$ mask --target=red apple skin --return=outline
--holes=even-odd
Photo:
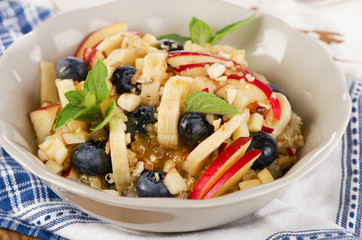
[[[273,128],[265,127],[267,126],[262,126],[261,131],[263,131],[263,132],[271,134],[274,130]]]
[[[237,156],[243,153],[239,151],[245,151],[250,144],[252,138],[248,137],[240,137],[234,141],[231,145],[224,149],[221,153],[205,171],[198,181],[188,199],[201,199],[215,182],[217,181],[219,177],[227,171],[240,157],[241,156]]]
[[[88,47],[91,48],[95,47],[98,44],[105,38],[114,35],[118,33],[125,32],[127,31],[127,23],[125,22],[119,22],[104,27],[92,33],[82,42],[80,46],[76,52],[75,57],[82,59],[84,53],[84,49]]]
[[[262,152],[261,150],[256,149],[252,149],[247,152],[233,165],[223,174],[209,190],[202,199],[209,199],[214,197],[219,196],[224,193],[230,189],[222,189],[222,187],[226,184],[232,186],[236,184],[241,180],[243,175],[240,173],[243,171],[247,171],[258,157],[259,157]],[[244,168],[247,167],[247,169]]]
[[[251,73],[248,71],[247,70],[246,74],[249,74],[254,77],[254,81],[250,81],[246,78],[245,77],[245,81],[251,84],[252,84],[261,90],[266,96],[272,108],[273,114],[273,118],[277,120],[281,119],[280,118],[281,112],[281,107],[279,101],[276,97],[274,98],[272,94],[274,93],[272,89],[267,85],[258,79]],[[229,78],[227,79],[241,80],[239,79],[243,78],[237,75],[231,75],[227,77]]]
[[[173,67],[182,66],[180,65],[185,65],[184,63],[186,62],[186,65],[191,64],[205,63],[209,62],[210,63],[218,63],[233,62],[234,65],[236,69],[240,69],[241,70],[246,69],[244,65],[232,60],[231,59],[216,55],[205,53],[180,50],[181,51],[173,51],[169,52],[167,60],[168,64],[169,64]],[[178,64],[177,60],[176,60],[179,56],[181,60],[181,58],[186,56],[186,60],[179,61],[183,63],[183,64]]]
[[[55,107],[59,107],[61,105],[59,104],[51,104],[53,105],[48,105],[34,110],[30,112],[30,113],[38,111],[45,110]]]

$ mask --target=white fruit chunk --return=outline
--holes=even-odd
[[[46,61],[42,61],[39,63],[40,71],[40,99],[41,103],[48,101],[54,104],[56,104],[60,102],[58,95],[57,89],[55,83],[56,78],[57,80],[56,72],[56,68],[54,63]]]
[[[111,157],[112,163],[113,174],[115,182],[116,188],[121,194],[122,191],[126,191],[131,181],[129,166],[127,149],[126,140],[126,133],[125,135],[126,126],[121,117],[119,113],[116,113],[109,122],[110,132],[109,136],[110,142]]]
[[[274,179],[270,172],[269,172],[267,168],[264,168],[263,170],[258,173],[257,172],[257,176],[261,183],[265,183],[273,181]]]
[[[79,180],[79,172],[73,167],[71,167],[63,176],[63,177],[74,180]]]
[[[131,93],[123,93],[122,96],[121,94],[117,100],[118,107],[119,106],[126,111],[131,112],[133,111],[140,105],[141,101],[141,97],[135,94]]]
[[[245,108],[249,101],[249,98],[241,92],[241,90],[235,87],[231,84],[227,83],[214,91],[215,94],[221,97],[226,100],[230,104],[240,111],[241,111]]]
[[[83,143],[87,141],[87,132],[83,131],[79,131],[81,132],[71,133],[64,133],[63,132],[62,137],[65,143],[69,145],[70,144],[78,144]]]
[[[55,174],[59,174],[63,171],[63,167],[54,161],[52,160],[50,160],[45,163],[46,168],[51,172]]]
[[[167,53],[163,52],[158,52],[154,53],[148,53],[144,59],[142,74],[138,81],[142,83],[142,87],[140,95],[144,104],[148,105],[155,106],[159,105],[160,98],[159,94],[160,88],[167,77],[169,75],[166,73],[167,67],[166,61]]]
[[[207,138],[198,145],[187,157],[183,164],[183,169],[188,172],[191,176],[195,176],[199,171],[205,161],[210,154],[222,144],[225,140],[229,138],[234,131],[244,122],[249,118],[249,113],[250,112],[246,111],[241,114],[236,115],[227,122],[223,124],[220,128]]]
[[[44,142],[38,146],[41,151],[41,156],[39,156],[43,161],[46,160],[53,160],[57,162],[57,164],[62,165],[64,161],[68,158],[68,150],[65,145],[60,135],[59,134],[55,134],[45,138]]]
[[[167,82],[164,87],[163,94],[159,108],[158,113],[158,140],[161,145],[167,147],[174,147],[178,145],[178,122],[180,114],[182,104],[188,93],[191,88],[193,79],[188,77],[176,76],[170,78]]]
[[[261,114],[257,113],[252,113],[254,114],[251,114],[249,119],[248,126],[249,132],[253,132],[260,131],[262,127],[264,120],[263,116]]]
[[[175,168],[173,168],[167,173],[163,181],[163,182],[170,193],[174,195],[187,190],[188,188],[186,182]]]
[[[132,65],[132,67],[135,63],[136,58],[138,58],[137,52],[138,51],[134,48],[130,49],[117,49],[111,52],[104,62],[104,64],[111,67],[115,67],[123,65]]]
[[[59,97],[61,104],[62,108],[64,108],[69,102],[67,98],[66,98],[64,94],[69,91],[74,90],[75,90],[75,86],[73,80],[67,79],[56,79],[55,83],[58,90]]]
[[[250,179],[252,180],[248,180],[240,182],[239,185],[240,190],[244,190],[250,188],[261,184],[260,180],[258,179]]]
[[[60,106],[59,104],[54,104],[56,105],[52,105],[37,109],[29,113],[31,121],[33,124],[39,142],[43,142],[46,136],[50,135],[54,123]]]
[[[274,129],[274,130],[271,134],[272,137],[275,138],[282,132],[287,125],[291,118],[292,113],[291,106],[286,96],[280,93],[276,93],[277,98],[279,101],[281,109],[281,113],[279,121],[275,120],[270,124],[269,124],[266,126]]]

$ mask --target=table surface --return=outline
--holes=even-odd
[[[360,14],[362,7],[362,0],[259,0],[227,0],[227,1],[243,7],[273,15],[281,19],[294,28],[303,32],[320,42],[323,47],[327,50],[336,63],[344,72],[349,79],[362,81],[362,45],[360,42],[362,38],[362,32],[359,25],[362,21],[362,14]],[[75,1],[67,0],[32,0],[32,3],[42,7],[52,8],[62,12],[109,2],[117,0],[79,0]],[[25,236],[4,229],[0,229],[0,239],[11,239],[34,240],[35,238]],[[16,1],[30,3],[26,0],[16,0]]]

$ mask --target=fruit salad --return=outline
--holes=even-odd
[[[110,25],[93,32],[83,41],[73,56],[68,56],[58,62],[40,61],[40,107],[29,114],[37,136],[38,156],[49,171],[69,179],[83,183],[110,194],[132,197],[164,197],[188,199],[207,199],[257,186],[278,179],[296,163],[298,150],[304,145],[301,118],[293,111],[287,96],[260,73],[249,71],[244,50],[217,43],[222,36],[247,23],[245,20],[231,25],[207,37],[197,35],[197,27],[211,31],[210,26],[194,17],[190,24],[190,37],[183,37],[173,34],[159,37],[134,31],[129,31],[127,23],[121,22]]]

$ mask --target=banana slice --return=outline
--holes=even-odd
[[[169,79],[166,83],[164,87],[163,94],[159,108],[158,113],[158,140],[161,145],[167,147],[174,147],[178,145],[178,122],[182,104],[192,86],[193,79],[189,77],[175,76]]]

